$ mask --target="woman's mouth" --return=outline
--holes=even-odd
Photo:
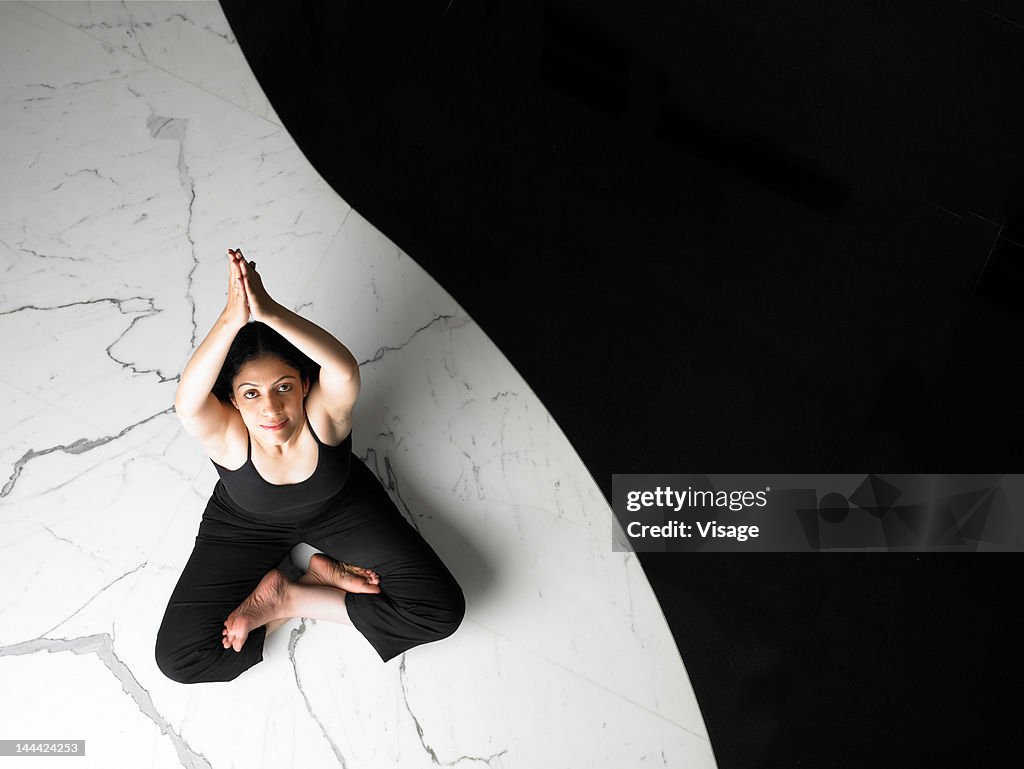
[[[261,424],[260,426],[264,429],[275,431],[280,430],[285,425],[288,420],[286,419],[280,422],[269,424]]]

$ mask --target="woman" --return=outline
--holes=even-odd
[[[465,603],[461,588],[431,548],[399,512],[381,484],[352,451],[352,411],[360,389],[359,365],[347,348],[326,331],[269,298],[253,262],[246,262],[240,251],[228,249],[229,285],[226,307],[185,368],[176,393],[175,409],[186,431],[200,441],[220,476],[200,523],[194,549],[169,600],[156,641],[156,663],[168,678],[184,683],[231,680],[261,660],[265,636],[294,616],[351,624],[361,632],[385,662],[413,646],[450,636],[464,619]],[[300,541],[316,549],[301,580],[291,581],[276,567]]]

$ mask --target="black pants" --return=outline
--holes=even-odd
[[[192,553],[169,600],[155,644],[156,663],[166,676],[181,683],[229,681],[262,660],[266,626],[252,630],[240,652],[222,646],[224,620],[252,591],[267,572],[279,565],[294,546],[303,541],[337,560],[372,569],[381,577],[380,594],[346,593],[345,602],[350,619],[385,662],[412,647],[449,636],[458,628],[465,614],[464,594],[455,579],[423,537],[404,519],[379,481],[358,457],[353,455],[350,476],[335,508],[308,521],[293,523],[269,523],[238,515],[211,503],[204,512]]]

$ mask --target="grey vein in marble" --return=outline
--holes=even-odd
[[[454,324],[448,322],[458,316],[442,314],[443,315],[437,315],[430,321],[417,329],[403,342],[396,346],[383,346],[379,348],[372,357],[364,361],[360,361],[360,365],[366,365],[378,361],[388,352],[394,352],[399,351],[406,347],[418,334],[434,325],[440,321],[444,321],[446,326],[449,330],[462,327],[473,322],[467,318],[460,318],[461,322]]]
[[[11,645],[0,647],[0,657],[33,654],[43,651],[51,653],[70,651],[76,654],[95,654],[121,684],[122,688],[133,700],[141,712],[158,726],[162,734],[168,734],[183,766],[187,769],[212,769],[211,765],[202,754],[192,748],[158,711],[147,689],[141,685],[128,667],[117,655],[113,648],[113,640],[107,632],[69,639],[51,639],[43,637]]]
[[[113,562],[109,559],[97,554],[97,553],[89,551],[76,541],[60,535],[47,525],[43,524],[42,528],[57,540],[69,544],[80,552],[95,560],[100,560],[112,566]],[[44,635],[60,625],[56,625],[43,633]],[[62,620],[62,624],[66,620]],[[70,619],[71,617],[66,618]]]
[[[33,459],[58,451],[70,454],[81,454],[120,438],[132,430],[156,418],[174,412],[174,406],[147,417],[124,428],[117,434],[92,439],[81,438],[67,445],[62,444],[39,450],[31,449],[15,462],[11,475],[0,491],[0,498],[9,495],[13,489],[26,464]]]
[[[491,767],[491,761],[508,753],[506,748],[487,757],[464,755],[450,761],[444,761],[440,760],[434,748],[426,742],[424,730],[409,701],[408,681],[406,663],[407,657],[402,653],[399,669],[399,676],[401,684],[403,703],[414,723],[420,743],[430,758],[433,764],[440,766],[454,766],[464,761],[470,761],[483,763]]]
[[[135,375],[148,374],[155,374],[159,384],[180,380],[180,373],[168,376],[155,368],[138,368],[129,361],[118,359],[113,352],[113,348],[131,332],[139,321],[158,315],[162,311],[156,307],[153,298],[137,296],[123,298],[105,297],[71,302],[50,306],[25,305],[7,310],[0,311],[0,316],[10,315],[27,311],[38,311],[43,312],[108,303],[114,305],[122,315],[134,315],[129,324],[104,350],[110,360]],[[135,309],[131,303],[143,303],[149,309]],[[76,261],[73,257],[49,257],[53,258],[70,258]]]
[[[390,458],[385,454],[383,458],[385,471],[381,473],[375,449],[369,448],[363,456],[359,457],[371,470],[393,497],[397,497],[403,516],[415,530],[420,530],[408,505],[402,497],[398,485],[398,481],[391,464]]]
[[[292,666],[296,685],[304,701],[306,708],[310,715],[317,724],[324,738],[328,743],[341,768],[346,769],[347,764],[341,750],[331,737],[322,721],[313,710],[313,706],[302,685],[295,656],[295,651],[299,640],[306,631],[306,618],[302,618],[298,627],[293,629],[290,634],[288,646],[288,656]]]
[[[192,292],[192,283],[194,274],[199,264],[195,241],[192,234],[194,204],[196,197],[195,182],[189,170],[185,155],[185,137],[189,119],[181,118],[171,118],[151,114],[147,121],[147,126],[153,138],[178,142],[179,148],[177,166],[179,182],[187,198],[187,215],[185,233],[190,245],[192,265],[187,277],[186,296],[191,305],[192,328],[190,345],[195,348],[198,332],[196,317],[196,304]]]
[[[76,616],[104,592],[122,580],[135,573],[146,566],[148,562],[144,562],[121,575],[105,585],[86,601],[75,611],[47,630],[40,634],[39,638],[45,638],[55,630]]]

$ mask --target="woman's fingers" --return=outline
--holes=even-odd
[[[229,282],[228,291],[230,292],[237,284],[240,274],[238,273],[236,261],[233,257],[229,257]]]
[[[233,260],[231,265],[232,279],[232,285],[236,290],[240,288],[243,275],[238,265],[237,260]]]
[[[244,261],[243,256],[241,251],[237,249],[228,249],[228,254],[233,264],[237,267]]]
[[[259,320],[262,313],[261,307],[265,307],[272,303],[263,285],[261,277],[256,268],[256,262],[246,260],[240,249],[228,249],[228,253],[232,261],[233,278],[233,285],[236,295],[240,289],[243,296],[243,301],[248,311],[254,319]]]
[[[230,274],[230,285],[240,291],[246,275],[246,263],[242,256],[241,250],[236,249],[228,249]]]
[[[250,318],[251,312],[244,280],[239,263],[240,252],[235,249],[228,249],[229,271],[229,281],[226,305],[224,312],[224,317],[233,323],[237,323],[239,327],[245,324]]]
[[[256,262],[246,260],[240,249],[232,249],[228,248],[228,253],[240,268],[244,275],[249,269],[255,271],[256,267]]]

